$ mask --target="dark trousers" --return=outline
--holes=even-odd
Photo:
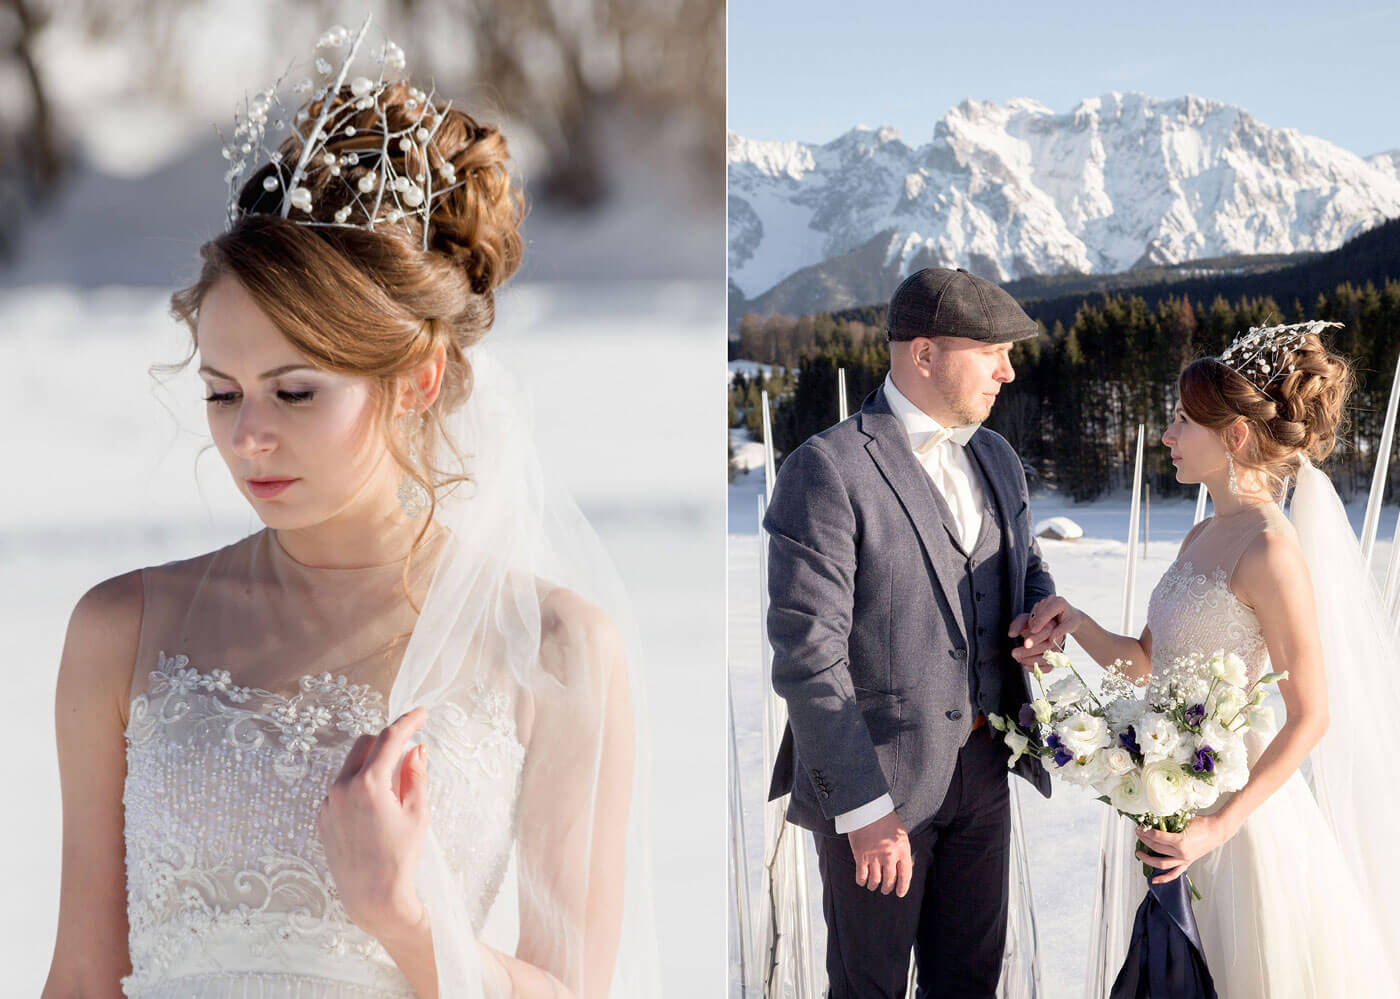
[[[823,909],[827,927],[827,968],[830,999],[893,999],[905,996],[911,950],[917,959],[918,997],[969,999],[995,996],[1003,960],[1007,924],[1010,818],[1007,761],[1009,753],[994,730],[984,727],[973,732],[960,751],[947,795],[935,817],[909,832],[914,866],[912,887],[904,898],[869,891],[855,883],[855,864],[847,837],[815,836],[823,890]]]

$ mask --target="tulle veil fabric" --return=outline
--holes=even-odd
[[[1400,702],[1400,640],[1331,480],[1302,456],[1289,511],[1313,585],[1327,685],[1329,729],[1306,763],[1307,783],[1322,823],[1302,822],[1269,838],[1287,848],[1279,862],[1336,871],[1343,883],[1335,886],[1352,905],[1323,912],[1293,912],[1287,904],[1309,905],[1305,899],[1283,900],[1283,907],[1259,914],[1258,920],[1286,921],[1290,931],[1278,934],[1285,940],[1298,923],[1306,927],[1304,948],[1322,946],[1331,938],[1339,956],[1353,954],[1345,939],[1353,928],[1365,928],[1357,935],[1379,940],[1382,953],[1367,952],[1388,966],[1344,971],[1374,983],[1400,983],[1400,880],[1390,854],[1389,832],[1400,822],[1400,798],[1392,792],[1395,770],[1391,713]],[[1087,999],[1103,999],[1111,986],[1127,946],[1132,916],[1146,888],[1135,854],[1136,837],[1133,823],[1106,809],[1101,825],[1097,884],[1085,992]],[[1266,821],[1294,822],[1291,816],[1274,811]],[[1266,942],[1259,941],[1259,962],[1270,961]],[[1263,900],[1232,900],[1237,909]],[[1279,954],[1282,959],[1307,960],[1292,954]],[[1266,980],[1262,964],[1257,980]],[[1257,876],[1266,882],[1267,869]]]
[[[389,694],[389,719],[409,710],[467,700],[473,690],[511,685],[528,696],[533,717],[520,793],[513,864],[479,940],[548,971],[576,998],[649,997],[659,994],[653,924],[647,824],[648,763],[635,641],[626,594],[594,531],[565,491],[548,487],[537,457],[522,389],[493,350],[480,344],[467,353],[474,375],[470,399],[444,422],[458,455],[439,455],[439,467],[452,468],[458,459],[471,480],[439,499],[435,520],[450,531]],[[440,999],[493,999],[514,994],[500,961],[479,946],[466,901],[454,891],[442,848],[453,837],[472,837],[472,829],[443,828],[431,825],[417,876],[419,894],[431,916]],[[555,607],[568,591],[600,609],[612,625]],[[614,948],[610,988],[601,986]]]

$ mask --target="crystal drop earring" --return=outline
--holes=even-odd
[[[1232,453],[1227,450],[1227,460],[1229,472],[1228,479],[1228,489],[1231,495],[1238,495],[1238,488],[1235,465]]]
[[[425,486],[406,472],[402,476],[397,493],[397,500],[405,515],[416,521],[428,507],[428,495]],[[416,464],[419,456],[415,431],[415,413],[410,410],[403,415],[399,422],[400,435],[407,441],[410,462]]]

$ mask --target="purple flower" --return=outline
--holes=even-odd
[[[1036,720],[1033,708],[1030,704],[1024,704],[1020,709],[1018,715],[1018,721],[1023,728],[1031,729],[1036,725]]]
[[[1047,746],[1058,750],[1062,745],[1061,741],[1057,734],[1052,732],[1045,740]]]
[[[1203,704],[1195,704],[1187,709],[1184,716],[1186,724],[1193,726],[1199,726],[1205,718],[1205,708]]]
[[[1073,754],[1062,746],[1055,747],[1054,760],[1057,766],[1063,767],[1074,759]]]
[[[1137,740],[1134,726],[1129,726],[1127,730],[1119,735],[1119,740],[1122,747],[1137,755],[1142,755],[1142,751]]]
[[[1203,745],[1196,753],[1191,765],[1193,772],[1200,774],[1213,774],[1215,767],[1216,752],[1208,745]]]

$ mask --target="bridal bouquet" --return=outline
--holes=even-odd
[[[1249,777],[1244,735],[1250,731],[1271,734],[1274,728],[1273,709],[1263,703],[1270,687],[1288,674],[1270,672],[1249,688],[1243,661],[1235,653],[1191,654],[1155,671],[1143,697],[1117,661],[1108,669],[1098,694],[1091,690],[1065,654],[1051,651],[1043,657],[1051,666],[1065,669],[1066,675],[1046,690],[1042,671],[1034,669],[1040,696],[1022,708],[1018,720],[990,714],[989,720],[1012,750],[1011,765],[1027,752],[1043,758],[1049,771],[1072,784],[1094,788],[1103,802],[1140,824],[1179,834],[1194,814],[1211,806],[1221,795],[1242,788]]]

